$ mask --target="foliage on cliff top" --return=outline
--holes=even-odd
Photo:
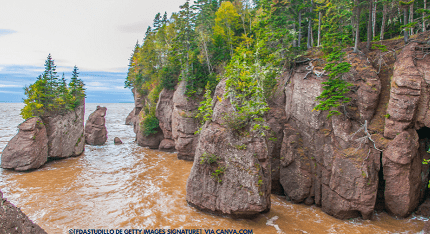
[[[129,71],[126,81],[126,86],[135,88],[140,94],[147,95],[157,86],[173,90],[179,80],[186,80],[186,94],[191,98],[203,95],[207,91],[206,85],[212,92],[218,82],[216,78],[226,77],[230,64],[236,63],[233,59],[238,56],[244,56],[248,53],[255,54],[258,48],[258,60],[262,68],[268,65],[278,69],[286,68],[306,50],[315,47],[322,47],[325,55],[338,52],[347,47],[352,46],[353,42],[368,41],[370,50],[372,40],[379,40],[396,37],[405,31],[411,35],[428,28],[429,22],[424,0],[415,0],[407,10],[409,17],[403,17],[404,12],[399,10],[399,3],[393,0],[376,1],[320,0],[292,0],[288,1],[270,0],[256,0],[251,2],[246,0],[223,1],[217,0],[196,0],[193,4],[186,0],[178,13],[173,13],[170,18],[159,13],[155,16],[153,26],[148,28],[142,44],[137,43],[130,60]],[[342,98],[332,99],[344,95],[345,88],[339,73],[336,77],[331,77],[325,87],[332,85],[338,86],[338,90],[331,94],[325,93],[320,99],[328,105],[316,109],[324,110],[347,100]],[[326,71],[336,73],[347,67],[341,62],[329,66]],[[274,86],[274,79],[267,79],[264,87]],[[251,80],[244,80],[245,86],[252,86]],[[245,65],[250,67],[252,62]]]
[[[43,116],[51,114],[62,114],[75,109],[75,108],[81,104],[85,97],[85,90],[83,81],[78,78],[79,73],[77,68],[75,65],[69,85],[67,84],[63,73],[62,79],[59,79],[56,70],[56,66],[50,54],[49,54],[45,63],[45,72],[37,78],[36,82],[27,87],[24,88],[26,97],[24,100],[25,105],[21,112],[21,116],[25,119],[36,116]]]

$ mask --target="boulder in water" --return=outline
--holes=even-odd
[[[95,145],[102,145],[106,142],[107,138],[107,132],[105,124],[105,117],[107,108],[103,107],[97,106],[97,109],[91,114],[90,115],[86,123],[85,128],[85,140],[86,144]]]
[[[114,139],[114,143],[115,145],[122,144],[123,144],[123,143],[119,137],[115,137]]]
[[[170,152],[176,151],[175,150],[175,142],[171,139],[164,139],[160,142],[159,149],[160,150]]]

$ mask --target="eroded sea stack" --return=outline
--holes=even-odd
[[[22,171],[39,168],[46,162],[48,158],[63,158],[80,155],[84,150],[84,117],[85,105],[84,101],[72,111],[68,111],[57,113],[49,113],[41,117],[37,117],[29,118],[18,126],[19,130],[18,134],[9,142],[2,154],[1,163],[1,167],[7,169],[13,169]]]
[[[89,116],[87,121],[85,125],[85,143],[91,145],[103,145],[107,140],[107,130],[105,124],[105,117],[107,109],[108,108],[104,107],[97,106],[96,110],[92,113]]]

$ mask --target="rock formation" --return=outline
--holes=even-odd
[[[127,125],[131,125],[135,126],[135,124],[138,118],[138,116],[144,105],[144,98],[140,93],[136,92],[136,89],[134,88],[133,87],[132,91],[134,98],[134,102],[135,106],[131,112],[130,112],[125,121],[126,126]]]
[[[422,45],[412,42],[390,58],[385,57],[383,68],[375,68],[383,63],[374,64],[376,50],[365,53],[353,53],[351,49],[345,49],[344,61],[352,65],[350,71],[341,77],[352,85],[346,96],[352,100],[338,109],[343,114],[327,119],[327,113],[313,110],[318,103],[316,99],[322,92],[327,76],[314,71],[323,67],[304,62],[278,78],[278,86],[273,97],[267,100],[270,108],[265,117],[270,130],[264,139],[256,136],[239,136],[227,127],[223,114],[234,112],[228,100],[221,102],[214,98],[214,109],[212,121],[205,124],[200,135],[193,135],[198,126],[195,116],[200,100],[185,96],[186,81],[181,81],[174,91],[163,90],[158,101],[156,113],[163,136],[153,136],[153,140],[160,141],[159,149],[177,149],[179,159],[194,160],[193,167],[187,182],[187,201],[197,208],[217,213],[244,216],[257,214],[270,208],[269,193],[284,194],[293,202],[320,205],[324,212],[341,219],[360,217],[370,219],[377,205],[397,217],[407,217],[424,200],[430,167],[422,164],[423,159],[430,159],[428,148],[430,141],[430,56],[424,56]],[[225,84],[222,80],[218,85],[214,96],[223,97]],[[139,127],[134,126],[137,133]]]
[[[270,161],[266,144],[265,139],[259,135],[253,136],[253,132],[250,136],[239,135],[232,130],[226,127],[225,113],[233,113],[233,109],[228,99],[221,102],[216,99],[213,115],[212,122],[207,122],[203,127],[199,138],[193,165],[190,175],[187,181],[187,192],[186,199],[188,203],[200,209],[212,212],[225,214],[242,217],[252,216],[270,210],[270,198],[271,180]],[[222,81],[218,84],[214,96],[223,97],[226,82]]]
[[[371,118],[378,102],[378,97],[381,87],[379,79],[374,70],[367,62],[364,56],[349,53],[347,57],[352,66],[351,71],[344,75],[349,83],[353,83],[355,92],[349,94],[352,100],[344,109],[344,115],[327,119],[325,112],[312,111],[317,104],[316,98],[322,91],[322,79],[313,74],[304,79],[308,72],[303,65],[293,72],[286,82],[286,105],[285,112],[287,117],[280,156],[280,181],[288,198],[295,202],[314,203],[322,207],[323,211],[337,218],[345,219],[360,216],[366,219],[370,218],[373,213],[378,185],[378,172],[380,168],[380,152],[375,149],[367,137],[364,124]]]
[[[1,160],[1,167],[5,169],[14,169],[20,171],[39,168],[47,161],[48,155],[48,139],[45,126],[39,117],[34,117],[26,120],[18,126],[19,130],[18,134],[11,139],[2,153]]]
[[[148,147],[151,149],[158,149],[161,141],[163,140],[163,133],[161,129],[157,129],[157,132],[148,136],[144,135],[141,128],[140,123],[141,123],[143,119],[142,110],[137,119],[137,123],[135,125],[136,140],[138,145],[144,147]]]
[[[126,118],[125,123],[125,125],[133,125],[134,121],[135,121],[134,119],[137,115],[139,113],[134,113],[136,112],[136,108],[133,108],[133,109]]]
[[[385,185],[385,206],[388,211],[396,216],[403,217],[407,216],[416,209],[423,197],[428,181],[428,165],[422,165],[423,158],[428,159],[429,155],[426,152],[429,146],[425,144],[420,147],[424,140],[420,140],[416,130],[430,127],[429,95],[430,87],[430,76],[428,72],[430,68],[430,57],[425,57],[419,50],[420,45],[417,43],[409,43],[398,56],[394,65],[395,69],[392,77],[390,98],[387,110],[387,117],[385,123],[384,136],[392,140],[383,154],[382,162],[384,171]],[[430,137],[427,135],[427,142]]]
[[[273,194],[284,195],[284,190],[280,182],[280,153],[282,145],[283,139],[284,134],[283,129],[287,121],[286,116],[285,109],[285,105],[286,97],[284,91],[284,84],[288,78],[288,74],[284,74],[278,78],[278,87],[274,93],[272,98],[268,100],[268,104],[270,108],[266,116],[266,120],[269,127],[270,127],[270,131],[267,138],[267,144],[269,157],[271,161],[271,176],[272,180],[271,185],[271,191]]]
[[[175,141],[173,140],[172,127],[172,115],[174,103],[173,102],[173,96],[175,91],[171,90],[163,89],[160,93],[156,108],[156,116],[159,121],[159,125],[163,133],[164,138],[160,144],[159,149],[165,151],[175,151]]]
[[[107,132],[105,124],[105,117],[107,109],[108,108],[104,107],[97,106],[97,109],[92,113],[89,116],[85,126],[85,140],[86,144],[95,145],[102,145],[106,142],[107,138]]]
[[[185,93],[186,89],[186,81],[181,81],[178,85],[176,90],[173,96],[173,101],[172,124],[171,122],[172,130],[172,136],[175,142],[175,147],[178,153],[178,158],[191,161],[195,159],[194,158],[198,137],[198,136],[193,134],[198,130],[198,122],[195,118],[196,113],[199,105],[199,100],[195,97],[187,97]]]
[[[36,224],[35,224],[18,208],[12,204],[5,198],[4,199],[1,190],[0,193],[1,204],[0,213],[0,234],[20,234],[24,233],[39,234],[47,234],[44,230]]]
[[[56,158],[63,158],[73,156],[77,156],[81,154],[84,150],[84,123],[85,103],[83,103],[76,107],[74,111],[69,111],[64,114],[54,114],[42,117],[44,123],[47,131],[48,141],[48,156]]]
[[[122,144],[123,144],[123,143],[119,137],[115,137],[114,139],[114,143],[115,145]]]

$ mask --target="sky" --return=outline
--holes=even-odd
[[[2,1],[0,9],[0,102],[21,102],[24,96],[23,87],[34,82],[39,74],[44,70],[44,64],[49,52],[55,61],[59,75],[63,73],[69,78],[74,65],[78,66],[87,89],[87,102],[132,102],[131,90],[123,88],[130,56],[137,40],[141,43],[148,26],[151,26],[156,13],[164,14],[165,10],[170,17],[172,12],[178,12],[180,5],[184,4],[186,0],[165,0],[161,1],[135,0],[15,0],[11,1]]]

